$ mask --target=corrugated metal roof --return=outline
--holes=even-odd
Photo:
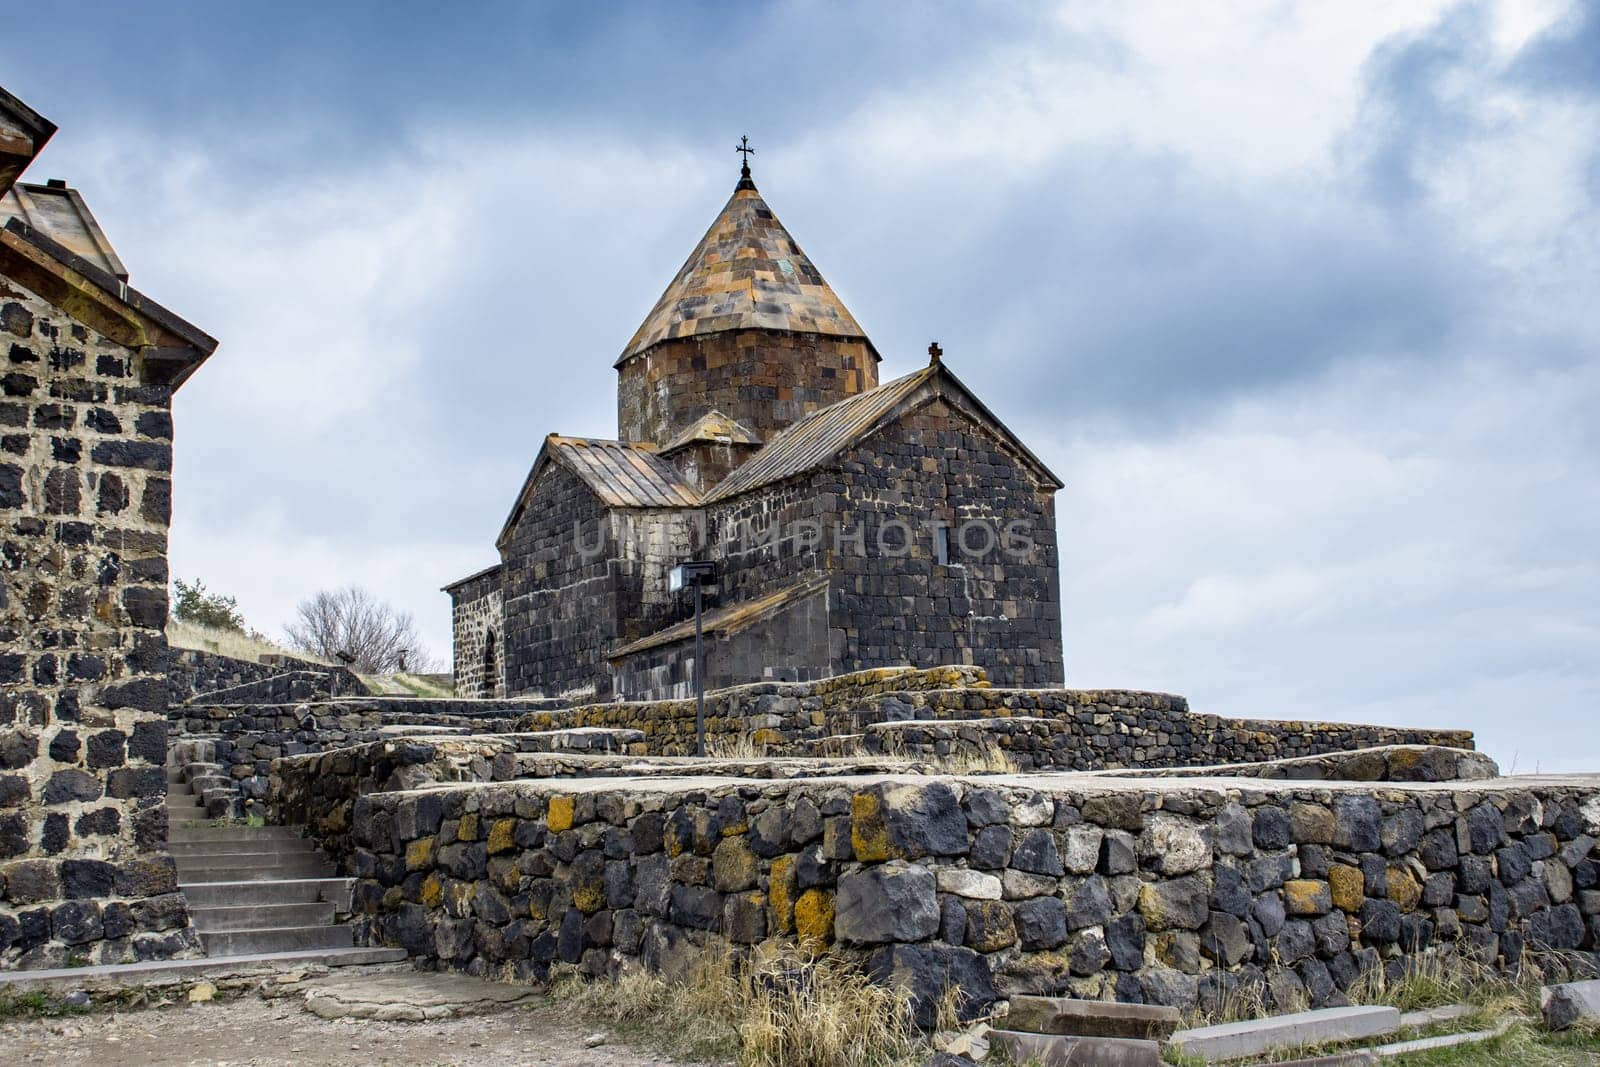
[[[79,193],[63,184],[17,183],[0,197],[0,227],[11,218],[17,218],[96,267],[124,282],[130,278],[127,271]]]
[[[742,182],[624,349],[617,366],[661,341],[740,329],[768,329],[866,339],[864,331],[752,185]]]
[[[700,441],[715,442],[728,444],[761,445],[763,440],[755,431],[722,412],[713,410],[700,418],[671,439],[660,450],[661,455]]]
[[[692,507],[700,504],[700,494],[680,476],[676,469],[658,457],[646,446],[607,440],[551,436],[547,440],[547,449],[586,482],[607,505],[617,507]]]
[[[781,432],[703,497],[707,505],[815,469],[872,432],[880,423],[925,388],[953,398],[1001,436],[1025,464],[1035,470],[1043,481],[1059,489],[1062,483],[944,364],[935,362],[919,371],[811,413]]]
[[[771,616],[784,608],[808,598],[826,589],[830,583],[826,576],[809,579],[760,598],[706,612],[702,616],[702,628],[705,633],[733,633]],[[611,659],[619,659],[642,651],[691,639],[694,634],[694,622],[691,618],[618,648],[607,656]]]
[[[782,431],[748,461],[735,470],[706,496],[707,503],[724,499],[760,486],[783,480],[823,464],[865,433],[929,380],[939,368],[930,365],[920,371],[851,397],[814,412]]]

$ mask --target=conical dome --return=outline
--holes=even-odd
[[[869,341],[859,324],[762,198],[752,182],[746,178],[737,189],[618,358],[618,366],[660,342],[741,329],[766,329]]]

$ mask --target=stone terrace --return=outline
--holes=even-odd
[[[345,843],[361,935],[435,965],[508,978],[541,979],[560,961],[600,976],[634,961],[670,969],[693,945],[788,940],[858,956],[873,974],[907,980],[926,1023],[944,974],[961,984],[970,1015],[1001,997],[1029,993],[1192,1006],[1258,987],[1277,1008],[1339,1004],[1363,973],[1433,949],[1459,950],[1495,967],[1516,967],[1527,949],[1600,963],[1599,777],[1578,776],[1383,785],[1234,778],[1147,779],[1075,774],[952,777],[900,773],[761,779],[734,774],[686,776],[676,773],[444,784],[360,795],[350,807]],[[330,773],[326,756],[281,762],[286,794]]]

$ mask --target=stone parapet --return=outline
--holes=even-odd
[[[353,807],[349,829],[355,909],[367,940],[401,946],[425,964],[504,978],[542,980],[559,960],[600,976],[636,962],[662,968],[691,946],[790,941],[844,951],[883,979],[906,979],[927,1018],[947,976],[961,986],[969,1015],[1015,993],[1135,1001],[1185,1009],[1258,993],[1277,1011],[1344,1003],[1363,975],[1379,968],[1392,976],[1421,954],[1449,951],[1504,970],[1549,952],[1600,966],[1600,778],[1576,776],[1408,786],[1193,779],[1179,782],[1059,775],[959,778],[894,775],[780,781],[724,778],[534,781],[367,793]]]

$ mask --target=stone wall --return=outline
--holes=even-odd
[[[224,774],[237,784],[233,795],[206,798],[211,817],[239,817],[249,802],[266,799],[271,763],[281,757],[323,752],[375,741],[407,728],[425,732],[479,734],[512,732],[518,720],[531,709],[550,706],[537,700],[498,701],[472,701],[374,697],[358,700],[329,701],[287,705],[177,705],[169,709],[170,729],[174,744],[205,743],[203,762],[221,764]]]
[[[767,438],[811,412],[878,385],[877,359],[864,341],[772,330],[742,330],[664,341],[618,367],[618,432],[620,440],[663,444],[704,415],[717,409]]]
[[[1337,723],[1235,719],[1190,713],[1184,698],[1167,694],[1115,691],[1004,689],[989,686],[980,668],[947,667],[928,670],[905,668],[858,672],[807,683],[759,683],[708,692],[705,730],[712,745],[752,743],[773,756],[874,751],[866,733],[874,724],[903,721],[1030,720],[1026,728],[996,726],[993,740],[1031,770],[1095,770],[1124,767],[1175,767],[1258,762],[1396,744],[1432,745],[1471,749],[1471,732]],[[532,712],[522,718],[518,729],[529,731],[569,727],[631,728],[642,731],[652,755],[685,755],[694,752],[696,707],[693,699],[641,702],[615,702]]]
[[[369,794],[354,806],[354,905],[368,940],[402,946],[425,963],[499,977],[542,980],[559,960],[598,976],[636,961],[667,968],[691,945],[789,940],[855,955],[875,976],[908,980],[925,1025],[946,979],[962,986],[965,1015],[981,1014],[996,998],[1027,993],[1166,1004],[1187,1008],[1260,992],[1277,1011],[1341,1004],[1364,973],[1379,967],[1393,974],[1425,952],[1460,952],[1491,966],[1514,971],[1527,949],[1595,967],[1600,939],[1600,800],[1595,779],[1552,779],[1388,788],[1205,781],[1110,788],[1071,779],[924,779],[893,777],[810,781],[532,782]]]
[[[609,676],[604,655],[620,638],[610,549],[585,557],[574,530],[581,528],[589,540],[610,526],[608,510],[581,480],[558,464],[551,464],[511,528],[509,540],[503,547],[505,562],[501,572],[505,619],[504,666],[506,693],[602,700],[609,696]]]
[[[502,569],[496,566],[446,588],[452,599],[453,651],[453,682],[458,695],[468,698],[494,699],[505,696],[505,623],[503,593],[500,586]]]
[[[196,949],[165,842],[165,761],[167,532],[171,507],[172,391],[135,351],[77,322],[5,276],[0,276],[0,343],[7,351],[0,387],[0,683],[0,968],[47,967],[173,956]]]
[[[824,469],[710,505],[706,510],[709,553],[720,562],[718,604],[744,603],[820,574],[829,576],[830,672],[837,673],[899,665],[973,664],[1004,685],[1061,685],[1063,672],[1053,491],[1001,438],[942,396],[865,439]],[[1019,535],[1005,551],[1006,529],[1014,523]],[[933,523],[944,526],[943,545]]]
[[[504,782],[533,779],[707,775],[759,779],[819,778],[868,773],[933,773],[934,767],[908,760],[730,759],[639,759],[638,745],[600,731],[573,730],[556,733],[450,737],[408,736],[363,743],[328,752],[288,757],[273,761],[265,814],[272,823],[305,827],[329,855],[341,860],[352,852],[350,833],[358,800],[367,794],[417,789],[441,783]],[[574,744],[586,732],[590,744]]]
[[[728,688],[741,681],[818,681],[831,677],[828,595],[826,588],[774,612],[758,624],[704,634],[705,684],[708,689]],[[682,699],[694,696],[694,640],[692,636],[676,642],[647,649],[611,661],[614,691],[621,700]]]
[[[168,671],[169,698],[174,704],[188,701],[198,696],[213,697],[220,691],[269,680],[293,672],[322,676],[314,696],[299,699],[322,699],[365,692],[358,677],[346,667],[321,663],[289,655],[270,655],[258,660],[245,660],[209,651],[174,647],[169,652]]]

